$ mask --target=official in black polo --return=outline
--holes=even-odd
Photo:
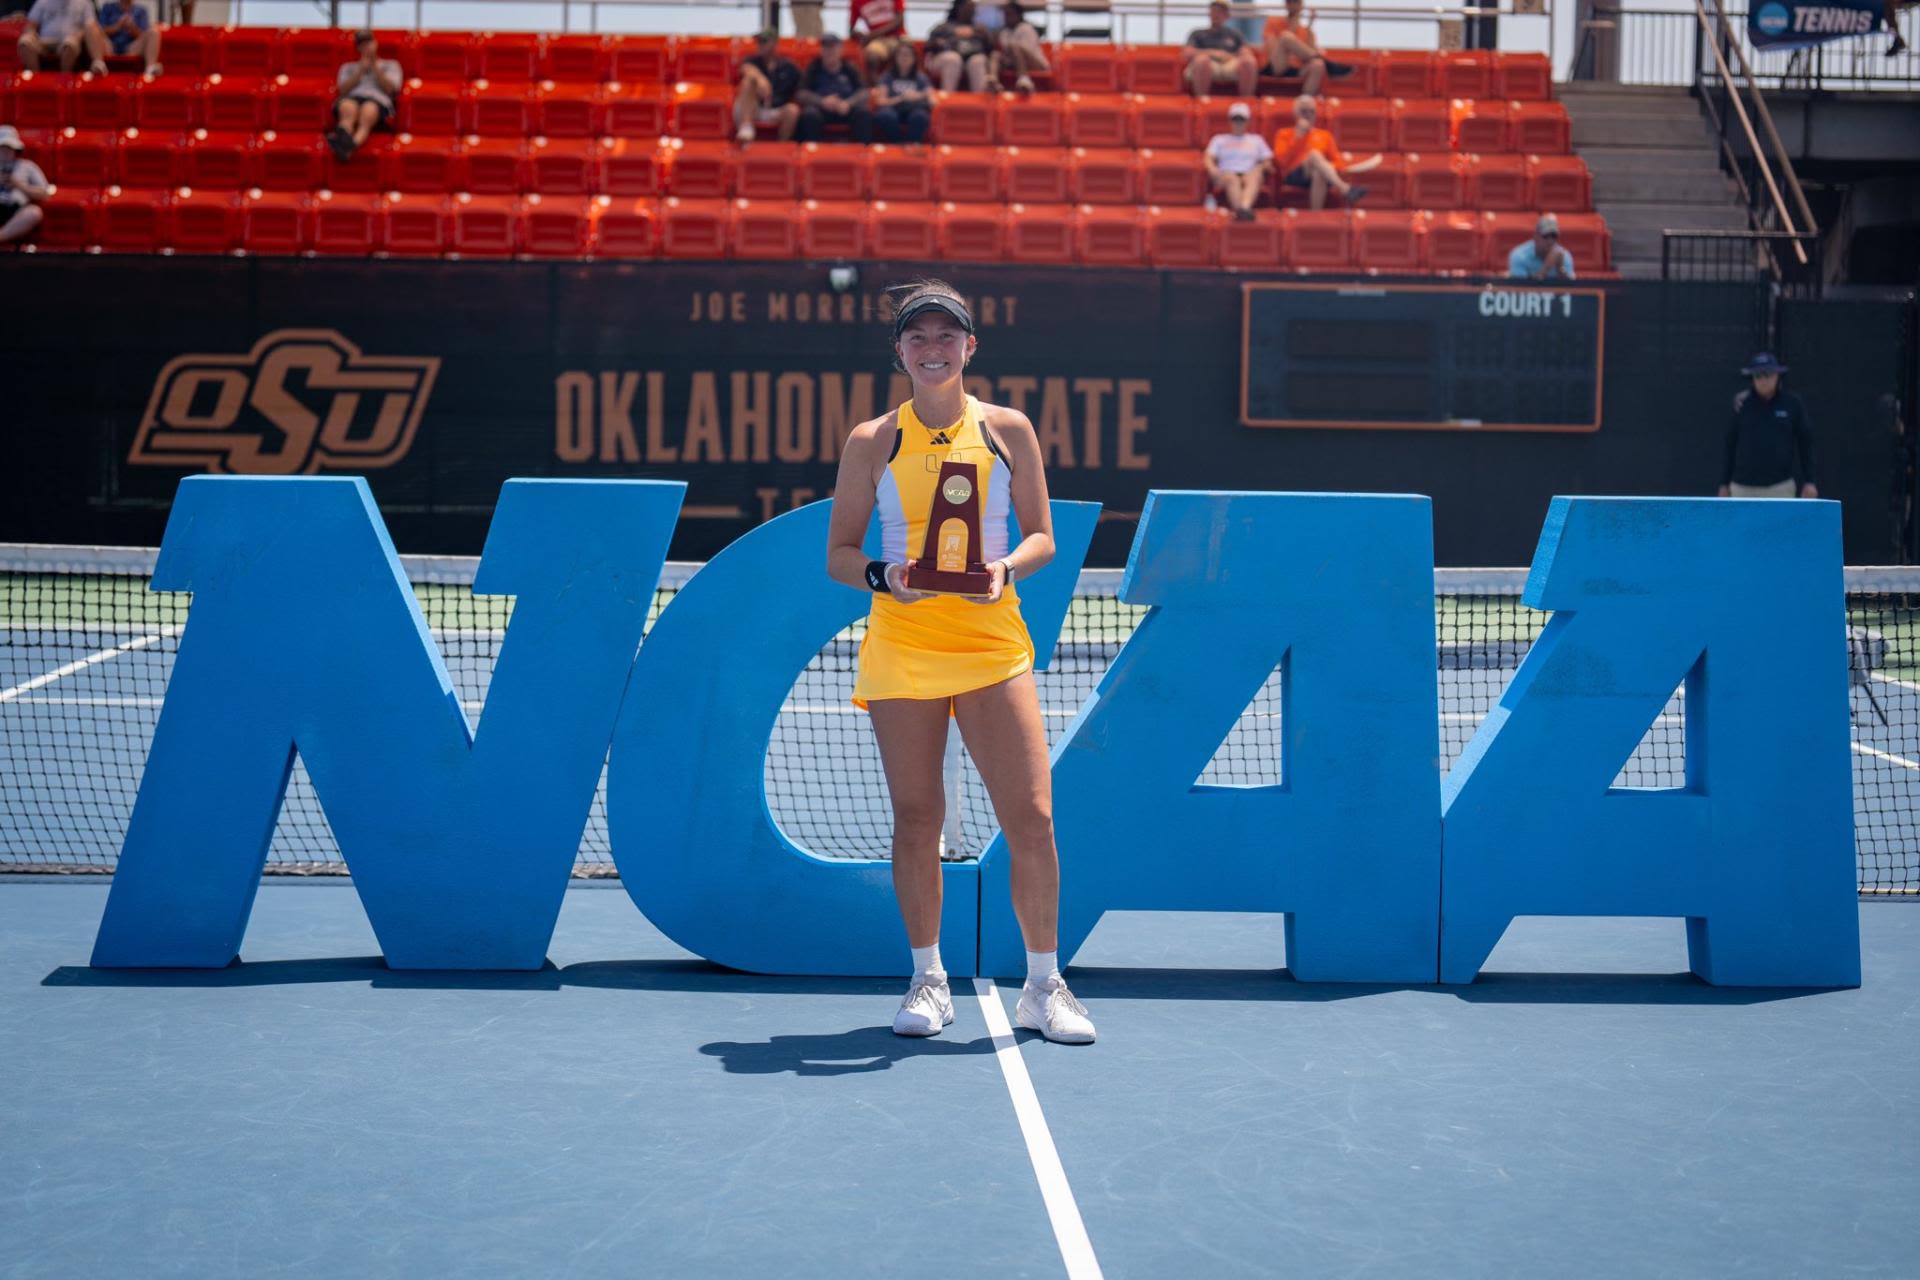
[[[1787,371],[1772,353],[1760,352],[1741,371],[1752,379],[1752,387],[1737,394],[1727,436],[1720,496],[1751,497],[1814,498],[1819,495],[1813,479],[1811,431],[1800,397],[1779,387],[1780,377]]]

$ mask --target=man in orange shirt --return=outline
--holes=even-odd
[[[1352,207],[1366,194],[1367,188],[1351,184],[1341,176],[1340,170],[1347,167],[1348,159],[1338,147],[1329,131],[1315,127],[1317,104],[1314,97],[1303,93],[1294,102],[1294,127],[1277,133],[1273,144],[1277,168],[1284,184],[1309,190],[1311,209],[1323,209],[1329,188],[1342,195],[1347,206]]]
[[[1309,95],[1317,94],[1324,78],[1330,74],[1337,78],[1351,73],[1351,67],[1329,62],[1318,45],[1311,28],[1302,16],[1304,0],[1287,0],[1285,16],[1275,16],[1266,20],[1262,36],[1267,72],[1276,76],[1303,76],[1302,92]]]

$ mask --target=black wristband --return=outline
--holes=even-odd
[[[865,568],[865,577],[870,590],[876,593],[890,593],[890,588],[886,576],[887,562],[880,560],[873,560],[868,562]]]

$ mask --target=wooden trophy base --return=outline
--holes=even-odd
[[[904,577],[907,588],[914,591],[984,597],[991,591],[993,573],[983,565],[970,566],[966,571],[954,572],[940,570],[919,560],[909,560]]]

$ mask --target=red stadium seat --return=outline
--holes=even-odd
[[[1407,173],[1407,203],[1415,209],[1448,210],[1467,207],[1464,159],[1448,151],[1436,154],[1409,153],[1406,157]]]
[[[1328,83],[1337,86],[1341,95],[1350,99],[1386,96],[1378,86],[1378,70],[1380,55],[1378,51],[1322,48],[1329,62],[1340,64],[1350,69],[1348,74]]]
[[[541,38],[538,34],[519,32],[485,33],[477,42],[474,56],[476,60],[475,75],[494,82],[531,81],[538,78]]]
[[[609,84],[603,91],[603,128],[608,136],[652,140],[667,133],[668,115],[665,84],[654,81]]]
[[[354,152],[344,163],[329,149],[324,151],[322,186],[336,192],[379,192],[387,189],[383,181],[384,155],[394,142],[391,135],[375,133],[369,139],[367,144]]]
[[[1501,98],[1524,100],[1544,100],[1551,97],[1551,65],[1545,53],[1497,53],[1495,57],[1494,92]]]
[[[729,143],[674,139],[669,147],[665,191],[684,199],[724,199],[733,195],[737,150]]]
[[[241,245],[248,253],[292,256],[304,252],[311,246],[311,202],[308,196],[298,193],[264,192],[256,188],[246,193],[241,200]]]
[[[485,137],[524,138],[533,132],[532,90],[523,82],[495,82],[476,79],[471,86],[469,117],[471,131]]]
[[[312,246],[315,252],[328,255],[368,256],[378,248],[378,220],[382,201],[380,197],[363,194],[338,195],[322,191],[312,202]]]
[[[270,78],[282,70],[280,55],[283,31],[277,27],[240,27],[228,26],[220,39],[220,71],[227,79],[254,80]],[[162,49],[170,57],[171,49]]]
[[[233,190],[196,190],[184,188],[177,192],[171,202],[170,245],[174,251],[188,253],[227,254],[239,248],[241,243],[240,194]]]
[[[464,257],[483,256],[495,257],[510,256],[519,251],[520,201],[513,195],[476,195],[461,193],[451,198],[451,250]]]
[[[1132,143],[1132,101],[1128,96],[1116,93],[1094,94],[1069,93],[1066,97],[1063,114],[1064,119],[1063,138],[1070,145],[1088,147],[1125,147]]]
[[[1352,270],[1353,265],[1352,217],[1347,211],[1330,209],[1317,211],[1287,209],[1282,212],[1283,252],[1289,266],[1301,269],[1340,271]]]
[[[598,137],[604,134],[605,103],[598,85],[563,84],[547,81],[536,86],[532,95],[532,122],[535,133],[551,138],[583,138]]]
[[[1422,272],[1426,269],[1426,214],[1419,212],[1359,209],[1352,214],[1354,260],[1361,269],[1391,274],[1406,274]]]
[[[1137,203],[1137,153],[1125,148],[1074,148],[1067,162],[1069,198],[1078,204],[1131,205]]]
[[[23,71],[14,82],[14,102],[11,123],[20,129],[58,129],[70,124],[69,106],[71,94],[79,77],[68,73],[41,71]]]
[[[531,255],[577,257],[585,256],[591,248],[594,225],[593,210],[597,207],[592,200],[578,197],[544,197],[536,194],[526,198],[522,207],[521,241],[523,250]]]
[[[485,138],[469,136],[456,145],[452,170],[455,191],[472,194],[513,195],[524,189],[527,183],[527,143],[519,138]]]
[[[403,78],[420,77],[418,48],[420,35],[412,30],[398,29],[375,29],[379,58],[395,61],[400,67]]]
[[[1481,216],[1462,212],[1445,212],[1432,214],[1427,223],[1427,260],[1430,271],[1475,272],[1480,271],[1485,235]]]
[[[166,191],[122,188],[114,185],[103,193],[96,213],[94,241],[106,252],[123,253],[155,253],[166,243],[169,225],[168,213],[170,197]]]
[[[1451,149],[1452,122],[1450,104],[1440,99],[1396,99],[1392,102],[1393,148],[1408,152],[1444,152]]]
[[[1376,92],[1381,96],[1391,98],[1423,98],[1434,94],[1434,64],[1436,56],[1433,52],[1421,50],[1390,50],[1381,53],[1376,66]]]
[[[926,201],[933,198],[933,152],[927,146],[876,144],[869,149],[871,193],[877,199],[904,201]]]
[[[1283,265],[1283,225],[1279,211],[1260,209],[1252,221],[1225,219],[1218,224],[1218,262],[1223,267],[1270,269]]]
[[[117,151],[120,138],[117,132],[110,130],[79,130],[70,126],[55,136],[46,172],[50,181],[56,184],[92,187],[103,187],[117,182]]]
[[[1392,145],[1392,107],[1385,99],[1325,98],[1317,123],[1331,132],[1340,148],[1361,157],[1388,150]]]
[[[1453,130],[1452,147],[1464,152],[1487,153],[1505,152],[1511,149],[1512,104],[1500,100],[1483,98],[1474,100],[1456,99],[1451,104]]]
[[[1070,205],[1034,205],[1015,203],[1008,206],[1007,233],[1007,256],[1015,262],[1033,263],[1071,264],[1075,258],[1073,211]]]
[[[1494,61],[1491,54],[1483,50],[1457,50],[1440,54],[1435,63],[1432,80],[1432,92],[1440,97],[1470,99],[1492,97],[1495,93]]]
[[[593,213],[594,227],[593,253],[600,257],[628,257],[649,258],[658,255],[660,217],[657,203],[652,199],[604,195],[596,199]]]
[[[951,145],[987,145],[995,141],[995,103],[992,95],[963,92],[936,91],[931,130],[932,140]]]
[[[217,164],[214,156],[202,154],[206,131],[185,135],[172,131],[131,128],[123,132],[116,154],[117,179],[122,185],[166,189],[187,185],[218,189],[241,190],[254,184],[252,160],[252,135],[219,135],[230,150],[222,153]],[[204,167],[195,163],[205,159]]]
[[[674,40],[671,45],[673,60],[672,78],[677,81],[722,86],[731,85],[743,42],[732,37],[716,36],[683,36]]]
[[[1147,265],[1146,226],[1139,207],[1081,205],[1072,218],[1075,255],[1080,262],[1091,265],[1138,267]]]
[[[1228,96],[1209,95],[1196,99],[1196,114],[1194,133],[1196,145],[1203,147],[1216,135],[1230,132],[1229,113],[1233,105],[1241,99]],[[1278,103],[1280,99],[1256,99],[1250,105],[1255,109],[1256,115],[1250,122],[1250,131],[1270,139],[1277,126],[1268,128],[1263,118],[1270,103]],[[1291,103],[1288,99],[1283,115],[1289,126],[1292,118]]]
[[[463,135],[472,132],[472,96],[465,81],[432,82],[411,80],[397,103],[398,126],[404,130],[415,134]]]
[[[198,107],[194,117],[201,126],[213,131],[254,132],[266,126],[267,80],[217,73],[208,78],[200,90]]]
[[[607,79],[610,65],[607,37],[597,34],[550,34],[544,38],[538,72],[542,78],[565,83],[594,84]]]
[[[1571,150],[1571,123],[1564,106],[1556,101],[1518,102],[1513,111],[1512,145],[1514,150],[1534,154],[1565,154]]]
[[[1466,205],[1486,210],[1517,210],[1529,207],[1530,184],[1525,158],[1517,155],[1473,155],[1466,158]]]
[[[182,77],[168,75],[149,79],[143,78],[136,82],[129,96],[131,107],[130,123],[144,129],[183,132],[194,127],[199,121],[200,86]]]
[[[330,154],[320,134],[280,135],[271,130],[259,135],[253,161],[257,182],[264,189],[279,191],[310,191],[321,185],[325,171],[324,162]]]
[[[433,33],[420,32],[415,42],[413,66],[409,69],[412,76],[431,81],[465,82],[479,75],[477,41],[473,34],[464,32]]]
[[[1151,95],[1168,95],[1184,93],[1187,88],[1184,77],[1185,64],[1179,46],[1137,46],[1121,48],[1122,89],[1136,94]]]
[[[868,195],[872,162],[868,148],[810,142],[800,147],[800,192],[807,198],[819,200],[860,200]]]
[[[1069,93],[1115,94],[1121,90],[1122,59],[1120,52],[1110,44],[1091,42],[1067,42],[1062,44],[1055,68],[1058,88]]]
[[[609,196],[656,198],[664,189],[665,160],[657,139],[634,139],[616,138],[602,145],[602,187]]]
[[[336,119],[334,104],[337,96],[332,81],[293,80],[283,75],[276,78],[267,88],[266,126],[282,132],[323,131],[331,127]]]
[[[1349,174],[1350,180],[1369,188],[1365,199],[1366,208],[1403,209],[1412,205],[1409,195],[1410,185],[1408,157],[1399,153],[1391,152],[1382,155],[1376,167],[1362,174]]]
[[[1015,145],[1004,148],[1007,200],[1032,205],[1064,204],[1068,201],[1069,171],[1066,153],[1056,147],[1027,149]]]
[[[401,134],[382,155],[382,185],[386,190],[412,194],[446,193],[455,189],[454,160],[457,142],[449,137],[425,135]]]
[[[1132,135],[1135,144],[1142,147],[1163,148],[1188,148],[1196,146],[1197,108],[1192,99],[1176,96],[1135,96],[1131,113]]]
[[[527,190],[547,196],[587,196],[599,193],[601,168],[599,146],[595,141],[582,138],[535,138],[528,145],[529,164]]]
[[[1004,144],[1031,147],[1057,147],[1063,144],[1064,131],[1060,96],[1053,94],[1000,94],[997,110],[997,138]]]
[[[732,116],[734,89],[723,83],[681,83],[672,85],[668,106],[669,132],[680,137],[690,139],[712,139],[731,138],[734,132]]]
[[[301,79],[322,79],[335,84],[340,68],[358,57],[351,32],[345,29],[327,28],[304,29],[291,27],[285,31],[282,47],[281,69],[291,77]],[[166,63],[170,69],[174,66],[175,29],[165,32],[163,50]],[[392,54],[383,48],[378,56],[391,59]]]
[[[1576,271],[1597,272],[1609,272],[1613,270],[1610,253],[1610,234],[1602,217],[1596,214],[1560,214],[1561,244],[1573,255]]]
[[[672,78],[669,54],[670,37],[655,35],[617,35],[606,38],[607,78],[617,83],[665,82]]]
[[[1002,204],[958,204],[949,202],[940,206],[936,216],[936,241],[939,258],[963,261],[1004,261],[1007,255],[1008,239],[1008,209]]]
[[[100,192],[92,189],[59,188],[42,204],[43,220],[29,242],[37,251],[71,252],[83,250],[95,243],[95,219],[101,198]]]
[[[868,205],[855,201],[828,201],[806,200],[802,208],[801,255],[810,259],[835,259],[860,258],[867,255],[870,241],[870,214]]]
[[[1221,218],[1217,213],[1193,207],[1168,208],[1149,206],[1147,210],[1146,233],[1146,250],[1148,259],[1154,266],[1176,268],[1200,268],[1214,265],[1218,255],[1218,234]]]
[[[666,258],[720,258],[727,257],[732,210],[728,200],[709,198],[684,198],[671,196],[660,202],[661,235],[659,253]]]
[[[905,260],[931,260],[936,256],[938,236],[938,207],[932,203],[919,201],[897,203],[886,200],[877,200],[871,205],[870,244],[873,256],[880,259]]]
[[[1528,192],[1525,205],[1534,208],[1573,212],[1587,212],[1591,207],[1591,177],[1585,161],[1577,156],[1536,156],[1524,157],[1528,179]]]
[[[935,150],[934,191],[939,200],[952,203],[983,203],[1004,201],[1007,183],[1005,153],[998,148],[943,145]]]
[[[797,143],[758,142],[753,146],[742,150],[737,158],[735,190],[739,196],[759,200],[795,200],[800,192],[800,160],[802,147]]]
[[[202,76],[220,69],[218,61],[220,28],[176,25],[163,28],[163,51],[170,78],[178,76],[193,77]]]
[[[1183,206],[1199,206],[1206,192],[1207,182],[1202,157],[1192,150],[1161,150],[1149,149],[1138,152],[1137,171],[1137,197],[1145,203],[1176,207]]]
[[[67,102],[68,125],[87,130],[115,130],[133,123],[128,97],[129,79],[124,76],[97,76],[82,74],[71,84]]]
[[[378,241],[384,252],[403,255],[437,256],[447,251],[449,244],[449,207],[447,197],[441,193],[410,193],[392,192],[380,203]]]

